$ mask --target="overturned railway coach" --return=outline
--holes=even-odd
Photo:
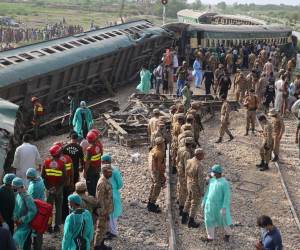
[[[181,55],[185,54],[188,49],[195,49],[199,47],[214,49],[222,44],[226,48],[245,44],[258,43],[276,44],[283,50],[289,53],[293,53],[288,50],[292,50],[292,30],[286,27],[269,25],[227,25],[201,24],[173,23],[165,24],[164,28],[175,32],[180,50]]]
[[[51,115],[62,109],[62,101],[71,90],[83,99],[91,100],[112,91],[116,88],[136,80],[142,64],[154,64],[159,58],[165,49],[173,45],[173,34],[145,20],[139,20],[76,35],[64,38],[43,42],[22,47],[0,53],[0,97],[26,108],[30,108],[30,98],[37,95],[46,107],[46,112]]]

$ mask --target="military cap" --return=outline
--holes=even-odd
[[[221,174],[223,171],[222,167],[218,164],[215,164],[212,168],[212,172],[216,173]]]
[[[13,180],[16,176],[16,175],[12,173],[8,173],[7,175],[6,173],[3,179],[3,182],[4,184],[11,185]]]
[[[197,101],[198,102],[192,102],[191,105],[192,108],[199,108],[200,105],[201,107],[201,102]]]
[[[177,115],[177,119],[184,119],[185,117],[183,113],[178,113]]]
[[[154,109],[153,112],[155,114],[159,114],[160,113],[159,109]]]
[[[82,181],[78,182],[75,184],[75,191],[86,191],[87,189],[87,187],[86,182]]]
[[[72,202],[78,205],[80,205],[82,201],[80,196],[77,194],[72,194],[68,196],[68,201]]]
[[[187,144],[193,144],[194,142],[194,141],[193,137],[187,137],[184,139],[184,143]]]
[[[187,119],[194,119],[194,116],[192,114],[188,114],[186,118]]]
[[[204,152],[205,151],[201,148],[196,148],[194,153],[195,155],[199,154],[203,154]]]
[[[164,139],[161,137],[157,137],[155,140],[155,144],[158,145],[164,143]]]
[[[278,113],[279,112],[275,109],[273,108],[269,111],[268,115],[271,116],[276,116]]]
[[[184,131],[188,130],[192,130],[192,126],[189,124],[185,124],[181,126],[181,130]]]

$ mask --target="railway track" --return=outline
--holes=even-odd
[[[300,168],[299,153],[297,147],[295,143],[295,135],[297,123],[296,117],[291,113],[285,121],[285,132],[283,137],[281,141],[281,149],[280,158],[279,162],[276,162],[275,165],[278,171],[279,176],[281,180],[281,184],[284,191],[296,224],[300,234],[300,191],[299,187],[300,183]]]

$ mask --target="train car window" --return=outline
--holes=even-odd
[[[33,56],[40,57],[45,56],[45,54],[39,51],[32,51],[30,52]]]
[[[76,41],[78,42],[86,45],[90,43],[89,42],[85,40],[81,39]]]
[[[118,31],[114,31],[113,33],[117,35],[122,35],[122,33]]]
[[[95,39],[100,41],[103,40],[101,37],[97,36],[93,36],[94,39],[95,37]]]
[[[53,54],[57,52],[49,48],[43,48],[42,50],[50,54]]]
[[[90,37],[88,37],[84,39],[87,40],[91,42],[96,42],[96,40]]]
[[[17,55],[28,60],[31,60],[35,58],[35,57],[32,56],[26,53],[21,54]]]
[[[10,57],[8,57],[9,60],[14,62],[17,63],[24,61],[24,60],[18,57],[14,56]]]
[[[134,31],[133,31],[129,29],[126,29],[124,30],[130,34],[134,34]]]
[[[58,46],[52,46],[52,48],[54,48],[56,50],[61,51],[65,51],[66,49],[62,47]]]
[[[59,45],[65,48],[70,49],[74,48],[75,47],[69,44],[66,43],[62,44]]]
[[[141,30],[144,30],[145,28],[145,27],[141,25],[137,25],[136,27]]]
[[[71,41],[70,43],[75,46],[78,47],[83,45],[75,41]]]
[[[9,61],[4,59],[0,59],[0,64],[5,65],[3,66],[7,66],[13,64],[13,63]]]
[[[121,32],[127,35],[130,35],[131,33],[124,30],[120,30]]]
[[[110,37],[104,34],[103,34],[98,35],[104,38],[104,39],[108,39]]]
[[[104,33],[111,37],[115,37],[116,35],[112,33],[106,32],[108,33]]]

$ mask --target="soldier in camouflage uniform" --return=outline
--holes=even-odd
[[[182,213],[186,197],[187,197],[187,188],[185,172],[187,162],[192,156],[192,145],[194,141],[192,137],[187,137],[183,139],[184,143],[184,146],[179,148],[176,161],[177,165],[178,173],[178,195],[179,207],[180,215],[181,217]]]
[[[182,113],[178,114],[175,114],[174,117],[175,122],[172,127],[171,136],[171,157],[173,169],[173,174],[177,173],[176,172],[176,159],[178,147],[178,137],[181,132],[181,127],[184,123],[184,114]]]
[[[218,141],[215,142],[217,143],[221,143],[224,135],[226,132],[230,138],[230,141],[233,140],[234,137],[233,136],[231,133],[228,128],[230,121],[229,123],[230,111],[230,106],[225,95],[224,94],[221,98],[223,102],[221,110],[221,126],[219,132],[219,137]]]
[[[160,213],[161,211],[158,205],[155,204],[160,193],[161,189],[165,184],[166,179],[164,173],[165,175],[165,163],[164,159],[165,153],[163,150],[164,140],[162,137],[159,137],[155,139],[155,147],[150,150],[149,155],[149,166],[151,173],[151,177],[152,183],[147,207],[149,212]]]
[[[204,130],[203,129],[203,126],[201,120],[201,114],[200,112],[201,102],[193,102],[189,111],[188,110],[188,114],[192,114],[194,118],[194,136],[196,144],[199,145],[199,141],[200,131]]]
[[[195,149],[195,154],[193,158],[187,161],[187,164],[185,172],[186,174],[187,187],[188,195],[186,199],[182,217],[182,223],[184,224],[188,222],[188,227],[197,228],[200,224],[195,222],[194,218],[195,218],[198,207],[204,188],[204,178],[203,167],[201,163],[204,157],[204,151],[200,148]]]
[[[164,122],[160,120],[158,124],[157,130],[152,134],[151,138],[150,149],[152,149],[155,145],[155,139],[159,137],[162,137],[164,140],[163,147],[164,153],[166,149],[166,145],[168,142],[168,137]]]
[[[260,171],[264,171],[269,169],[269,168],[268,164],[271,159],[271,156],[273,148],[272,126],[273,125],[269,123],[267,119],[264,115],[261,115],[258,119],[261,124],[263,128],[263,134],[264,140],[263,138],[263,143],[260,150],[261,162],[257,167],[260,168]]]
[[[96,212],[98,216],[97,220],[95,236],[94,243],[94,250],[107,249],[112,249],[104,245],[104,237],[106,233],[109,216],[113,210],[113,205],[112,188],[109,179],[112,174],[112,169],[110,164],[105,164],[101,166],[102,174],[97,184],[96,191],[96,197],[98,204],[98,208]]]

